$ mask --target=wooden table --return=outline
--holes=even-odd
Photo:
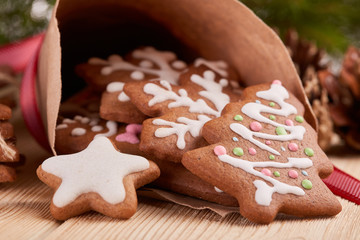
[[[15,126],[19,149],[27,158],[27,163],[19,169],[18,179],[15,183],[0,184],[0,239],[79,239],[83,238],[90,239],[348,239],[360,239],[360,207],[346,200],[339,198],[343,208],[342,212],[334,218],[300,219],[280,216],[272,223],[268,225],[256,225],[246,220],[237,213],[233,213],[223,218],[209,210],[196,210],[172,203],[146,198],[140,198],[137,214],[128,220],[119,220],[106,217],[96,213],[89,213],[63,222],[54,220],[49,211],[49,204],[53,193],[51,189],[37,179],[35,172],[38,165],[50,155],[37,145],[26,129],[18,111],[14,115],[13,122]],[[357,178],[360,178],[360,155],[342,149],[342,156],[333,154],[329,156],[336,166]]]

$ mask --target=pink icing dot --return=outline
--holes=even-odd
[[[255,151],[257,150],[253,148],[249,148],[248,151],[250,155],[254,155],[258,152]]]
[[[218,156],[224,155],[226,154],[226,150],[223,146],[219,145],[220,146],[216,146],[214,149],[214,153]]]
[[[294,126],[294,124],[292,120],[288,119],[285,121],[285,124],[288,126]]]
[[[129,124],[125,129],[125,133],[120,134],[115,137],[116,141],[121,142],[125,142],[133,144],[138,144],[140,141],[137,135],[141,133],[142,127],[142,125],[140,124]]]
[[[275,80],[271,83],[274,84],[282,85],[282,82],[279,80]]]
[[[288,145],[288,149],[293,152],[296,152],[298,149],[298,145],[295,143],[289,143]]]
[[[250,124],[250,129],[253,131],[257,132],[261,130],[262,128],[262,126],[259,122],[255,121]]]
[[[295,179],[299,176],[298,175],[297,171],[293,170],[289,170],[288,174],[289,176],[290,177]]]
[[[265,142],[266,145],[270,145],[271,143],[271,141],[267,140]]]
[[[271,176],[271,171],[268,169],[265,168],[261,170],[261,173],[267,176]]]

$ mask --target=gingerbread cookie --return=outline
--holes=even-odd
[[[113,141],[116,146],[121,152],[138,155],[143,155],[139,150],[139,138],[142,127],[140,124],[119,124],[113,121],[108,121],[95,117],[89,118],[78,115],[73,118],[64,118],[56,128],[55,149],[58,154],[66,154],[75,153],[84,150],[94,138],[101,136],[107,137]]]
[[[205,66],[198,67],[190,67],[189,70],[182,74],[180,78],[180,86],[172,85],[168,82],[164,81],[153,81],[131,82],[125,84],[124,90],[136,107],[145,114],[156,118],[147,119],[143,124],[143,128],[140,145],[140,150],[148,154],[152,158],[180,162],[183,153],[189,150],[204,146],[206,143],[201,135],[202,126],[208,121],[219,116],[224,106],[228,103],[239,99],[239,95],[233,93],[228,81]]]
[[[333,216],[341,211],[341,205],[321,180],[332,172],[333,166],[317,143],[317,134],[303,118],[304,108],[299,101],[282,86],[280,81],[276,80],[271,85],[267,84],[253,86],[245,89],[241,102],[228,104],[223,111],[222,116],[205,124],[202,134],[207,141],[212,145],[185,153],[182,160],[183,165],[193,173],[209,183],[214,185],[238,199],[241,214],[252,221],[260,223],[269,223],[275,218],[278,212],[302,217],[315,216]]]
[[[158,167],[152,162],[142,157],[119,152],[108,138],[101,136],[94,139],[85,150],[74,154],[55,156],[45,160],[41,166],[37,169],[37,174],[41,181],[42,181],[56,190],[50,206],[50,210],[55,219],[61,220],[65,220],[74,216],[93,210],[114,218],[129,218],[136,212],[137,204],[136,189],[156,179],[160,174]]]

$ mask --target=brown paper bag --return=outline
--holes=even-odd
[[[278,36],[245,6],[236,0],[180,0],[176,1],[160,0],[57,0],[42,47],[39,61],[38,92],[39,106],[47,133],[50,145],[54,152],[55,129],[61,97],[65,98],[75,92],[82,87],[83,82],[74,75],[74,66],[79,63],[84,62],[91,57],[105,57],[114,53],[123,54],[138,46],[152,45],[160,49],[172,50],[182,59],[191,60],[195,57],[200,56],[212,60],[224,60],[236,68],[245,85],[251,85],[280,79],[287,88],[305,105],[306,110],[305,119],[316,129],[317,125],[294,66],[288,53]],[[169,200],[182,204],[178,197],[174,198]],[[191,206],[188,200],[183,200],[184,204]]]

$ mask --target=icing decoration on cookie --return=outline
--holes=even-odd
[[[275,103],[274,102],[270,102],[269,105],[271,107],[275,107]]]
[[[285,124],[288,126],[294,126],[294,124],[292,120],[288,119],[285,121]]]
[[[218,156],[226,154],[226,149],[222,146],[216,146],[214,149],[215,156],[216,155]]]
[[[226,62],[219,60],[221,61],[212,61],[206,60],[202,58],[199,58],[195,60],[194,65],[195,67],[199,67],[200,65],[204,65],[209,68],[213,71],[217,73],[223,77],[227,78],[228,76],[227,70],[228,66]]]
[[[271,145],[271,141],[267,140],[265,142],[266,145]]]
[[[238,141],[239,141],[237,137],[233,137],[233,139],[232,137],[233,141],[237,142]]]
[[[301,116],[296,116],[295,119],[297,122],[302,123],[304,122],[304,118]]]
[[[140,141],[138,137],[138,136],[141,132],[142,128],[142,125],[140,124],[130,124],[126,126],[125,131],[127,132],[117,135],[115,139],[119,142],[127,142],[133,144],[138,144]]]
[[[284,162],[267,161],[257,162],[253,162],[245,160],[238,158],[232,157],[226,154],[217,155],[220,161],[230,164],[234,167],[239,168],[248,173],[263,179],[264,180],[255,180],[253,183],[257,189],[255,195],[255,201],[260,205],[269,206],[272,200],[272,194],[275,193],[283,194],[287,194],[291,193],[300,196],[306,193],[300,188],[296,186],[292,186],[288,184],[281,182],[254,169],[257,168],[265,168],[269,167],[280,168],[295,168],[304,169],[313,166],[313,164],[311,160],[307,158],[293,158],[289,157],[287,158],[288,162],[282,163]],[[271,182],[272,186],[270,186],[263,181]]]
[[[298,172],[294,170],[289,170],[288,173],[289,177],[296,179],[298,176]]]
[[[171,64],[173,68],[178,69],[185,69],[187,66],[185,62],[180,60],[176,60],[178,61],[171,62],[173,63]]]
[[[301,172],[304,176],[308,176],[308,175],[307,171],[303,170]]]
[[[176,56],[173,52],[165,51],[159,51],[151,47],[145,47],[144,49],[140,49],[133,51],[132,56],[137,59],[144,59],[138,66],[126,61],[118,55],[113,55],[108,58],[108,60],[105,60],[97,58],[91,58],[89,61],[90,64],[105,65],[100,72],[104,75],[108,75],[115,71],[121,70],[132,71],[131,76],[134,80],[141,80],[144,78],[144,74],[149,74],[154,75],[159,77],[157,79],[165,80],[171,83],[176,85],[178,83],[178,79],[181,72],[174,69],[171,63],[176,60]],[[175,63],[175,66],[179,67],[180,63]],[[155,66],[155,65],[159,68],[151,68]],[[183,63],[181,67],[187,64]],[[145,59],[147,62],[143,63]],[[150,61],[153,64],[149,64]]]
[[[311,157],[315,154],[314,153],[313,149],[309,148],[305,148],[304,151],[307,156]]]
[[[274,171],[273,175],[276,177],[280,177],[280,173],[278,171]]]
[[[56,126],[56,128],[57,130],[62,129],[64,129],[68,127],[69,126],[65,123],[63,123]]]
[[[130,98],[123,92],[123,88],[125,84],[126,83],[120,82],[112,82],[108,84],[106,90],[111,93],[112,92],[114,92],[121,91],[118,96],[118,100],[122,102],[126,102],[130,101]]]
[[[219,193],[220,193],[224,192],[220,189],[216,187],[214,187],[215,191]]]
[[[71,131],[71,135],[74,136],[81,136],[85,134],[86,133],[86,129],[82,128],[75,128]]]
[[[98,125],[96,125],[92,127],[91,130],[91,131],[95,132],[99,132],[103,130],[103,127]]]
[[[269,155],[269,159],[271,160],[275,160],[275,156],[273,155]]]
[[[275,80],[271,83],[274,84],[282,85],[282,82],[279,80]]]
[[[310,180],[306,179],[301,182],[303,183],[301,183],[304,188],[308,190],[312,189],[312,182]]]
[[[276,117],[274,115],[270,115],[269,118],[271,120],[276,120]]]
[[[53,200],[53,204],[58,207],[63,207],[69,204],[82,194],[92,192],[98,193],[105,201],[111,204],[116,204],[122,202],[125,198],[126,193],[123,183],[124,177],[132,173],[143,171],[149,168],[149,161],[142,157],[128,154],[124,154],[116,150],[110,140],[105,137],[98,137],[93,140],[86,149],[78,153],[66,155],[61,155],[52,157],[44,161],[41,168],[46,172],[54,175],[62,179],[61,185],[54,194]]]
[[[263,168],[265,169],[262,169],[261,173],[267,176],[271,176],[271,171],[269,169]]]
[[[262,127],[262,126],[259,122],[255,121],[250,124],[250,129],[253,131],[257,132],[261,131]]]
[[[256,149],[252,148],[249,148],[248,151],[250,155],[256,155],[257,151],[256,153]]]
[[[243,121],[243,117],[240,115],[235,115],[234,118],[234,120],[239,121]]]
[[[281,150],[284,151],[286,151],[286,149],[282,146],[281,145]]]
[[[292,114],[296,114],[297,112],[296,108],[292,105],[284,101],[289,98],[289,94],[285,88],[278,84],[272,84],[269,90],[257,92],[256,95],[258,97],[270,101],[276,102],[280,107],[280,109],[276,109],[265,105],[249,102],[242,107],[242,112],[249,117],[259,122],[267,123],[276,127],[276,131],[277,135],[273,135],[259,132],[252,131],[240,123],[232,123],[230,126],[231,130],[248,140],[260,148],[269,152],[276,155],[280,155],[280,153],[274,149],[264,144],[258,140],[253,137],[256,137],[271,140],[281,141],[298,140],[302,140],[305,133],[305,128],[302,126],[291,126],[283,125],[267,118],[260,113],[268,113],[287,117]],[[288,135],[287,130],[289,133]]]
[[[170,126],[165,128],[158,128],[155,132],[155,136],[160,138],[169,136],[175,134],[177,135],[177,142],[176,144],[179,149],[184,149],[186,145],[185,140],[185,135],[188,131],[193,137],[198,137],[203,126],[207,122],[212,119],[208,115],[216,117],[220,116],[222,110],[226,104],[230,102],[230,97],[222,91],[224,87],[228,86],[228,80],[222,79],[218,82],[215,81],[215,73],[209,70],[208,70],[203,73],[203,77],[194,73],[190,78],[192,82],[200,86],[205,89],[197,93],[202,97],[208,100],[214,104],[215,109],[209,106],[202,98],[195,101],[191,99],[185,89],[180,89],[177,93],[173,91],[169,82],[164,81],[160,81],[160,86],[153,83],[149,83],[145,84],[143,89],[145,93],[154,96],[148,103],[150,107],[162,102],[172,100],[167,106],[169,109],[179,107],[188,107],[188,111],[191,113],[197,113],[197,119],[190,119],[186,117],[178,117],[177,122],[173,122],[161,119],[156,119],[151,122],[155,125]]]
[[[94,139],[95,138],[100,137],[100,136],[109,137],[115,135],[117,132],[117,123],[113,121],[107,121],[106,124],[107,129],[108,127],[108,132],[102,133],[95,135]]]
[[[262,103],[258,100],[256,100],[255,103],[260,104]]]
[[[244,152],[242,148],[238,147],[237,147],[233,149],[233,153],[237,156],[243,156],[244,154]]]

